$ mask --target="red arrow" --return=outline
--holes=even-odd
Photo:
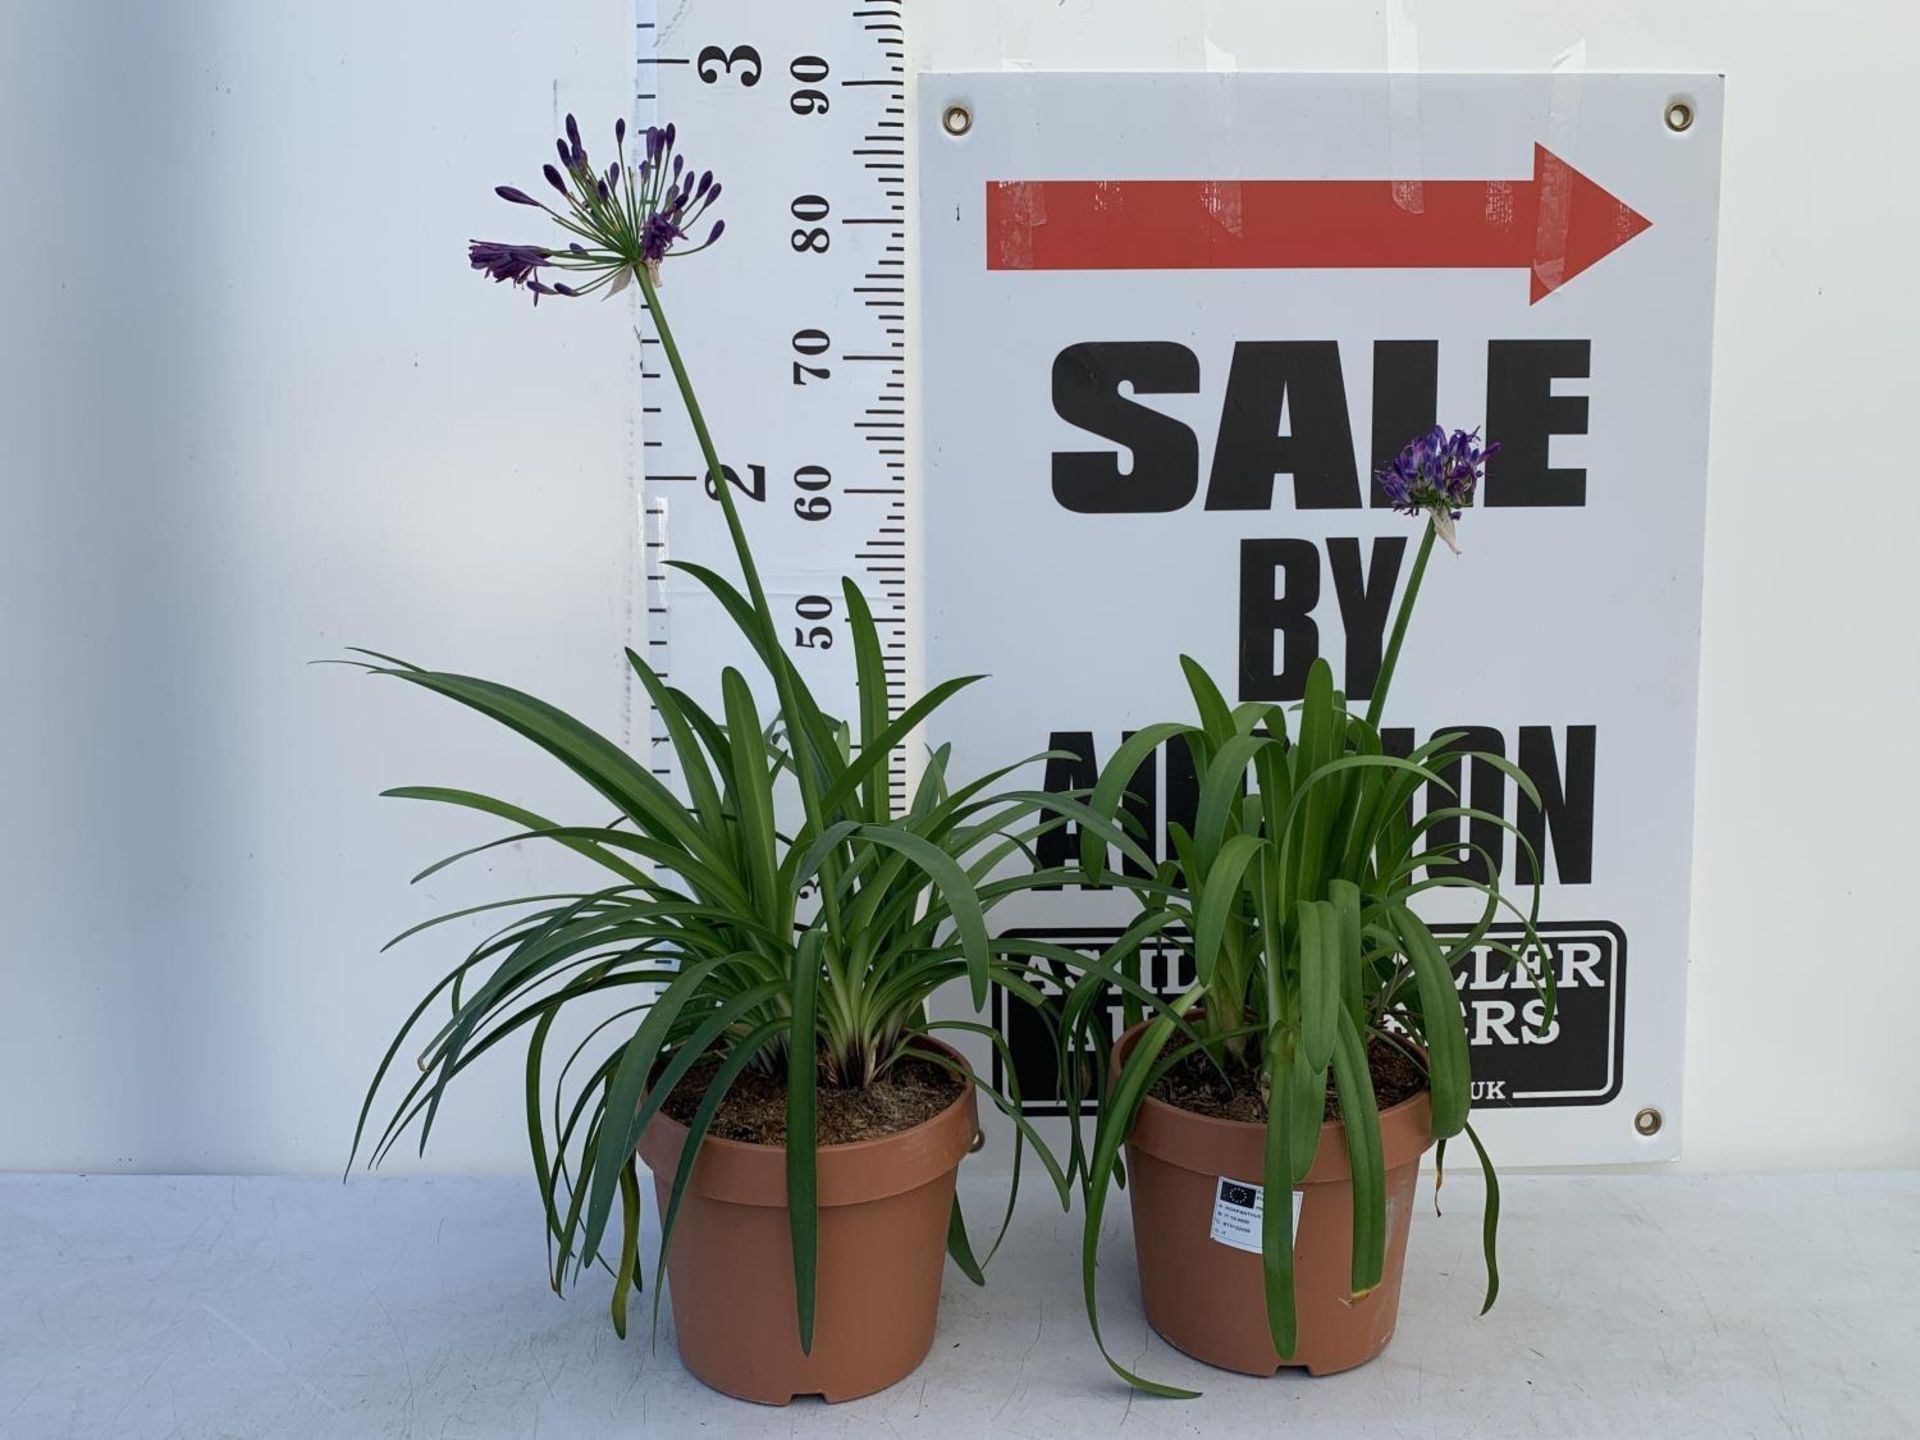
[[[1527,268],[1531,277],[1531,302],[1538,301],[1650,226],[1651,221],[1537,143],[1532,180],[999,181],[987,183],[987,263],[990,270],[1462,268]]]

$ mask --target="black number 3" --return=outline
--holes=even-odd
[[[717,45],[709,45],[702,50],[697,59],[696,69],[702,81],[709,84],[716,83],[722,73],[733,76],[736,63],[742,67],[737,77],[742,86],[751,87],[757,83],[762,73],[761,57],[756,48],[750,45],[736,45],[730,52]]]

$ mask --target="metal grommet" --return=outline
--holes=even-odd
[[[1695,112],[1691,103],[1683,99],[1673,99],[1667,106],[1665,112],[1665,123],[1672,132],[1679,133],[1688,130],[1694,122]]]
[[[942,128],[949,136],[958,137],[966,135],[972,127],[973,119],[971,112],[966,106],[957,103],[946,106],[942,118]]]
[[[984,1132],[977,1130],[968,1148],[968,1154],[977,1154],[983,1149],[986,1142]]]
[[[1657,1108],[1645,1107],[1638,1111],[1634,1119],[1634,1127],[1637,1133],[1643,1137],[1650,1137],[1659,1133],[1663,1124],[1663,1116]]]

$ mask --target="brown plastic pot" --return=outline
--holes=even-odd
[[[1297,1343],[1294,1355],[1283,1360],[1272,1345],[1266,1314],[1261,1256],[1212,1238],[1215,1205],[1221,1178],[1259,1185],[1263,1174],[1264,1126],[1195,1114],[1148,1096],[1127,1141],[1128,1186],[1144,1307],[1151,1326],[1167,1341],[1198,1360],[1223,1368],[1264,1377],[1292,1365],[1319,1376],[1353,1368],[1381,1354],[1394,1332],[1420,1156],[1432,1143],[1430,1098],[1425,1091],[1380,1113],[1386,1184],[1387,1245],[1381,1285],[1359,1300],[1350,1295],[1352,1191],[1344,1125],[1323,1123],[1313,1166],[1295,1190],[1300,1208],[1295,1244]],[[1146,1026],[1131,1028],[1115,1047],[1115,1070]]]
[[[668,1263],[669,1291],[680,1354],[689,1371],[717,1391],[777,1406],[806,1393],[839,1402],[883,1389],[909,1374],[928,1353],[935,1330],[957,1168],[978,1135],[975,1087],[969,1079],[963,1094],[938,1116],[909,1130],[879,1139],[822,1147],[818,1153],[819,1238],[814,1339],[810,1355],[801,1352],[798,1329],[783,1147],[709,1138],[703,1141],[676,1219]],[[647,1126],[638,1153],[652,1172],[662,1214],[687,1135],[686,1127],[662,1113]]]

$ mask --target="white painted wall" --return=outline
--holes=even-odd
[[[6,516],[0,523],[0,773],[7,825],[0,843],[0,1169],[312,1170],[340,1164],[363,1080],[397,1020],[447,959],[444,949],[376,956],[379,943],[418,916],[551,876],[544,858],[514,854],[409,893],[405,875],[476,833],[459,819],[373,798],[396,782],[477,783],[565,809],[575,793],[509,739],[427,697],[307,663],[356,642],[521,683],[622,734],[630,705],[620,660],[634,569],[631,343],[617,322],[486,291],[463,267],[466,238],[512,227],[490,186],[530,180],[561,112],[609,118],[625,106],[631,28],[622,0],[447,6],[129,3],[110,21],[90,7],[12,0],[0,63],[0,118],[14,159],[0,205],[10,290],[0,349]],[[917,0],[911,44],[923,66],[1152,67],[1723,70],[1729,75],[1698,783],[1685,1166],[1702,1169],[1920,1164],[1920,1109],[1902,1035],[1920,1008],[1920,945],[1902,922],[1917,788],[1899,738],[1919,698],[1907,595],[1907,426],[1920,300],[1905,263],[1919,225],[1905,66],[1920,44],[1920,12],[1891,0],[1753,5],[1731,0],[1389,0],[1382,8],[1340,0]],[[516,1064],[481,1068],[441,1122],[427,1168],[512,1171],[523,1166]]]

